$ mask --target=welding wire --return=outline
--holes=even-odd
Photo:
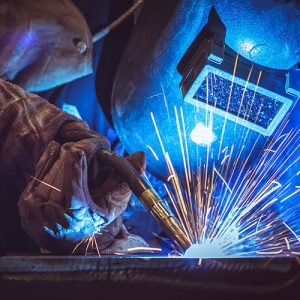
[[[130,16],[142,5],[145,0],[139,0],[134,4],[123,14],[106,27],[95,34],[94,35],[92,39],[94,44],[100,40],[110,33],[113,30],[117,27],[122,23]]]

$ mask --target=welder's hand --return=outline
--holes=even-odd
[[[97,245],[100,251],[110,246],[119,233],[122,227],[122,215],[132,194],[127,184],[120,178],[116,172],[106,167],[100,166],[96,158],[97,147],[93,139],[71,143],[67,143],[62,146],[53,141],[48,145],[39,162],[34,176],[22,195],[18,204],[23,228],[41,247],[53,253],[71,253],[80,242],[94,234],[97,239]],[[141,173],[145,169],[145,159],[143,153],[137,153],[127,158]],[[86,248],[82,242],[75,252],[82,253]]]

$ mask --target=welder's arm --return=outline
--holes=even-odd
[[[23,193],[18,204],[23,228],[40,246],[52,252],[69,253],[83,238],[87,238],[92,234],[97,234],[100,249],[105,249],[117,238],[122,228],[122,219],[121,214],[125,209],[131,193],[126,183],[122,181],[114,171],[98,163],[96,153],[101,149],[109,149],[109,143],[105,138],[90,130],[86,124],[74,117],[64,113],[38,96],[26,93],[16,86],[4,81],[0,80],[0,142],[1,152],[0,161],[1,165],[0,176],[0,197],[6,201],[15,201]],[[139,162],[139,158],[130,158]]]
[[[119,239],[122,232],[122,215],[132,194],[128,186],[113,170],[106,169],[97,163],[97,143],[87,139],[77,142],[68,142],[61,145],[54,141],[50,143],[39,161],[34,178],[27,187],[21,197],[19,203],[22,225],[26,232],[43,248],[55,253],[84,253],[86,248],[91,247],[91,240],[86,239],[94,235],[93,244],[97,243],[97,247],[101,252],[113,244],[115,238]],[[139,166],[144,159],[139,153],[127,158],[131,163]]]

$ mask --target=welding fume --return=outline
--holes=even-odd
[[[102,1],[96,8],[82,0],[47,1],[13,0],[0,3],[0,209],[0,253],[22,253],[116,255],[148,254],[153,256],[201,258],[250,257],[294,257],[300,254],[299,194],[300,190],[300,132],[298,116],[300,92],[300,54],[299,50],[300,8],[298,1],[259,1],[173,0]]]

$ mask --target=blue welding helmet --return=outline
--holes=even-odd
[[[273,136],[286,118],[293,119],[293,113],[289,115],[300,94],[299,66],[300,56],[300,10],[297,1],[285,2],[238,0],[230,1],[190,0],[174,1],[151,0],[146,3],[121,61],[115,81],[112,99],[112,112],[114,125],[128,153],[141,150],[147,153],[149,171],[165,180],[169,175],[164,155],[168,153],[174,167],[179,172],[184,171],[182,149],[187,155],[192,168],[196,167],[208,157],[213,158],[216,164],[228,152],[243,148],[240,160],[249,155],[255,157]]]
[[[210,110],[209,106],[211,106],[214,114],[217,114],[225,118],[266,136],[271,136],[287,114],[292,106],[294,97],[300,97],[300,92],[299,85],[296,80],[290,80],[296,76],[297,70],[288,72],[286,80],[282,80],[278,75],[271,70],[257,65],[243,57],[239,56],[238,53],[225,44],[226,28],[219,17],[215,9],[216,8],[212,8],[209,15],[208,21],[187,51],[179,63],[177,68],[182,76],[181,87],[184,100],[189,103],[205,110]]]

